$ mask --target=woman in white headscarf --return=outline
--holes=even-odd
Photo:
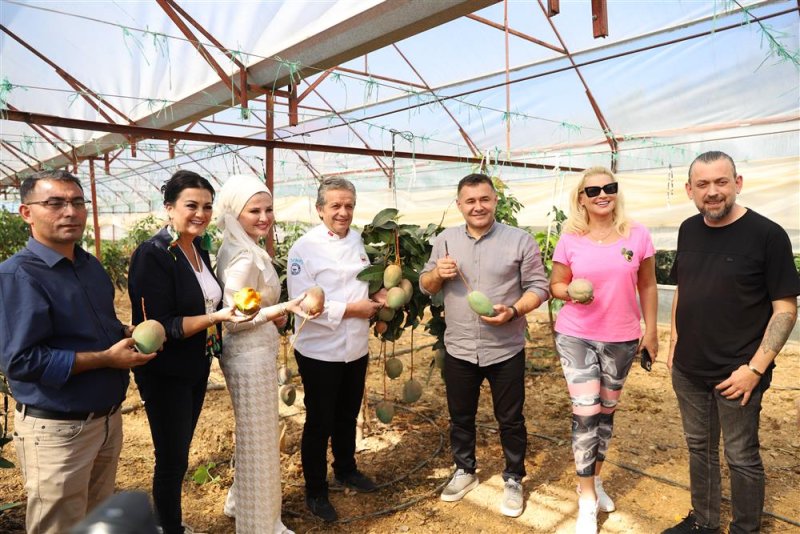
[[[272,196],[265,184],[254,175],[237,175],[229,178],[218,195],[215,209],[218,227],[223,230],[222,244],[217,255],[217,275],[224,287],[223,298],[226,306],[232,306],[234,292],[250,286],[260,293],[263,307],[252,321],[245,323],[226,323],[223,352],[220,362],[233,403],[236,428],[236,468],[234,485],[230,489],[226,503],[226,515],[235,515],[237,534],[250,533],[255,534],[290,533],[281,520],[281,498],[278,403],[276,359],[280,337],[275,325],[285,325],[287,312],[302,313],[299,307],[302,296],[282,304],[277,303],[281,290],[279,280],[268,253],[257,242],[268,235],[274,221]]]

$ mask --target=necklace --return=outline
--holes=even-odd
[[[203,263],[193,243],[191,244],[194,256],[200,270],[195,272],[204,298],[204,303],[207,314],[213,312],[215,308],[213,299],[209,297],[209,293],[206,289],[203,273]],[[191,266],[191,262],[185,251],[180,247],[178,247],[184,255]]]
[[[613,227],[601,237],[600,238],[592,237],[591,235],[592,231],[591,230],[587,233],[587,237],[592,240],[597,242],[595,243],[600,244],[602,244],[604,240],[608,238],[615,230],[615,228]]]

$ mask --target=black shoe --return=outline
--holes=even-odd
[[[344,476],[335,475],[335,481],[339,484],[352,489],[358,492],[367,493],[375,491],[377,488],[376,484],[370,479],[358,470],[356,470]]]
[[[311,513],[326,522],[333,522],[338,519],[338,515],[335,509],[330,502],[327,495],[322,495],[324,496],[312,497],[306,496],[306,504]]]
[[[698,523],[693,511],[690,511],[688,515],[678,524],[663,531],[662,534],[687,534],[691,533],[698,534],[715,534],[719,532],[719,528],[714,528],[704,527],[699,524]]]

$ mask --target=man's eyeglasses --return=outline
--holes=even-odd
[[[600,194],[601,190],[607,194],[616,194],[618,191],[618,182],[614,182],[601,186],[589,186],[584,188],[583,192],[590,198],[598,196]]]
[[[41,201],[25,202],[26,205],[31,205],[36,204],[41,205],[46,208],[53,211],[59,211],[65,209],[68,204],[77,210],[82,210],[87,208],[87,205],[91,203],[91,201],[81,198],[76,198],[69,200],[61,198],[52,198]]]

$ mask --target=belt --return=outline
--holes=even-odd
[[[32,417],[56,420],[88,420],[114,414],[120,408],[119,404],[103,409],[92,412],[64,412],[41,409],[32,406],[19,403],[16,406],[16,411]]]

